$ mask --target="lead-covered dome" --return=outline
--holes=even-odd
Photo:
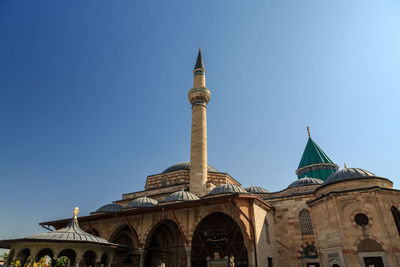
[[[173,165],[164,170],[162,173],[167,173],[176,171],[181,170],[190,170],[190,162],[188,161],[183,161],[185,162],[180,162]],[[210,172],[219,172],[217,169],[209,165],[208,164],[207,171]]]
[[[245,191],[249,192],[247,193],[260,194],[269,193],[269,191],[261,187],[255,186],[251,186],[247,188],[245,188]]]
[[[241,187],[236,185],[230,184],[223,184],[212,189],[206,196],[222,194],[239,194],[248,193]]]
[[[196,195],[193,193],[185,191],[183,189],[180,191],[178,191],[171,194],[164,200],[164,202],[168,202],[183,201],[188,201],[199,200],[200,198]]]
[[[154,199],[150,198],[146,196],[142,197],[140,197],[135,199],[128,203],[126,207],[124,208],[137,208],[152,207],[157,205],[158,203],[158,201]]]
[[[123,207],[117,204],[111,203],[113,204],[107,204],[101,207],[94,212],[95,213],[104,213],[113,212],[117,212],[121,211],[122,208]]]
[[[331,184],[347,180],[360,179],[374,177],[376,177],[376,175],[368,171],[362,169],[356,168],[345,168],[340,170],[339,170],[329,176],[324,183],[324,185],[327,184]]]
[[[295,181],[288,186],[288,188],[292,188],[305,186],[316,185],[321,185],[325,182],[322,180],[317,178],[305,177],[303,178],[301,178]]]

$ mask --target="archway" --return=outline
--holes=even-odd
[[[182,263],[186,262],[186,255],[184,242],[178,227],[175,223],[169,220],[164,220],[154,227],[152,231],[150,232],[146,247],[145,267],[157,267],[161,263],[165,263],[166,266],[182,266]]]
[[[222,258],[234,256],[235,266],[240,267],[248,267],[248,254],[244,242],[242,233],[237,223],[228,215],[221,213],[212,213],[204,218],[197,226],[192,239],[192,254],[191,252],[192,267],[202,267],[207,266],[207,258],[214,259]]]
[[[96,263],[96,255],[94,251],[90,250],[89,250],[85,252],[83,256],[82,261],[80,266],[87,267],[95,267]]]
[[[37,254],[35,258],[35,262],[49,264],[51,267],[54,263],[54,255],[53,251],[49,248],[43,248],[45,249],[41,249]]]
[[[30,259],[30,250],[27,248],[21,250],[20,251],[17,255],[16,260],[18,260],[21,264],[21,266],[24,266]]]
[[[112,234],[110,239],[112,243],[123,245],[129,248],[127,251],[122,251],[124,250],[119,251],[114,260],[117,267],[118,266],[131,267],[139,265],[138,242],[137,234],[132,232],[128,225],[122,225]]]
[[[74,250],[70,249],[63,249],[59,254],[57,260],[61,258],[62,257],[66,257],[68,259],[67,264],[67,266],[73,266],[71,265],[75,264],[76,254]]]

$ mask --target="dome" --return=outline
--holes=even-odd
[[[180,191],[178,191],[171,194],[163,201],[165,202],[169,202],[182,201],[186,201],[199,200],[200,198],[196,195],[193,193],[185,191],[183,189]]]
[[[323,184],[324,181],[320,179],[316,178],[304,177],[305,178],[301,178],[295,181],[288,186],[288,188],[300,187],[304,186],[315,185],[319,185]]]
[[[247,188],[244,189],[249,193],[258,194],[269,193],[269,191],[261,187],[255,186],[251,186]]]
[[[340,170],[339,170],[329,176],[324,183],[324,185],[327,184],[331,184],[347,180],[351,180],[360,178],[362,179],[363,178],[376,177],[376,175],[368,171],[362,169],[356,168],[345,168]]]
[[[181,170],[190,170],[190,163],[189,161],[185,161],[173,165],[164,170],[162,173],[167,173],[176,171]],[[217,169],[209,165],[208,164],[207,171],[210,172],[219,172]]]
[[[225,194],[233,194],[248,193],[241,187],[236,185],[230,184],[225,184],[218,186],[211,190],[207,195],[208,196],[212,195]]]
[[[65,228],[60,229],[49,232],[36,234],[27,237],[24,239],[35,239],[40,240],[44,242],[48,241],[52,241],[79,242],[102,243],[100,244],[111,244],[107,240],[87,233],[82,230],[79,226],[77,219],[72,219]]]
[[[111,203],[113,204],[107,204],[101,207],[94,212],[95,213],[102,213],[113,212],[117,212],[121,211],[122,208],[123,207],[117,204]]]
[[[146,196],[142,197],[140,197],[135,199],[128,203],[126,207],[124,208],[137,208],[152,207],[157,205],[158,203],[158,201],[154,199],[150,198]]]

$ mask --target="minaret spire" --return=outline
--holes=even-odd
[[[194,69],[196,69],[200,68],[204,69],[204,65],[202,56],[201,51],[201,47],[200,45],[197,58],[196,63]]]
[[[206,88],[205,75],[205,70],[200,46],[195,66],[193,71],[194,75],[193,84],[193,88],[189,91],[188,96],[189,100],[192,105],[192,116],[191,139],[190,175],[190,191],[200,196],[201,196],[207,193],[207,166],[207,130],[206,107],[210,99],[210,92],[208,88]]]

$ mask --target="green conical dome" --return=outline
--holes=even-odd
[[[331,161],[331,160],[313,140],[312,140],[310,135],[302,157],[296,172],[298,179],[304,178],[305,176],[310,177],[317,178],[325,181],[326,178],[337,170],[338,166]]]

